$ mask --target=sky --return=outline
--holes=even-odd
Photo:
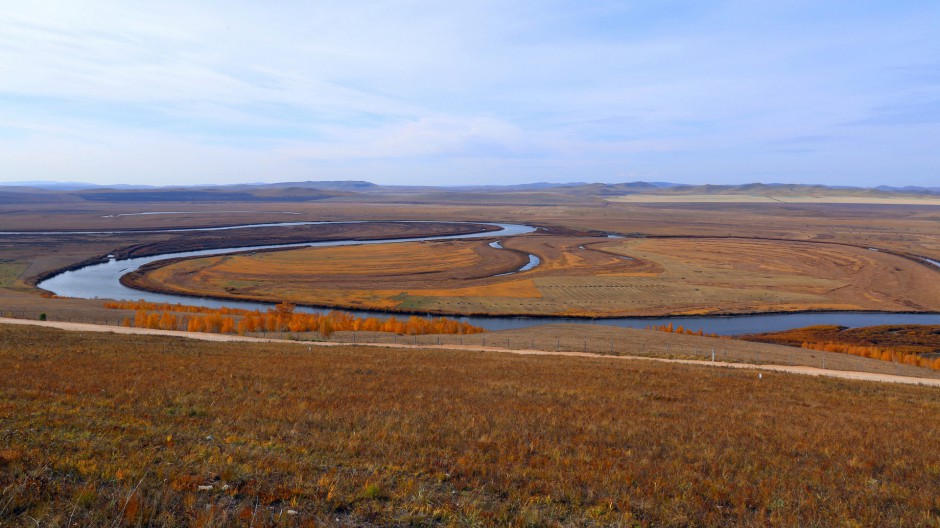
[[[5,4],[0,20],[0,182],[47,180],[161,185],[326,180],[366,180],[383,184],[459,185],[552,182],[805,183],[837,185],[940,185],[940,2],[867,0],[561,1],[398,1],[394,2],[193,0],[31,1]]]

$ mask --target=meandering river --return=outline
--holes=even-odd
[[[501,230],[458,235],[376,240],[349,240],[226,248],[173,253],[105,262],[62,273],[39,283],[39,287],[61,296],[91,299],[135,300],[139,299],[159,303],[177,303],[210,307],[226,307],[265,310],[274,304],[211,299],[142,291],[129,288],[120,283],[120,277],[152,262],[172,258],[205,256],[236,252],[275,248],[312,247],[406,242],[500,236],[505,237],[534,232],[537,228],[525,225],[493,223]],[[639,328],[649,325],[669,324],[724,335],[773,331],[812,325],[828,324],[852,327],[886,324],[940,324],[940,314],[907,314],[876,312],[822,312],[752,315],[643,318],[638,317],[588,320],[582,318],[510,317],[475,316],[457,318],[463,321],[492,330],[501,330],[553,323],[586,323]],[[258,227],[288,226],[322,224],[331,222],[286,222],[222,227],[160,230],[166,232],[217,231]],[[54,232],[72,234],[118,234],[122,231],[72,232]],[[389,315],[385,312],[352,311],[356,315]],[[299,307],[300,311],[325,312],[330,309]],[[146,231],[133,231],[127,233],[140,233]],[[537,260],[529,265],[537,265]]]

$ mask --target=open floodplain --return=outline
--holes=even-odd
[[[940,311],[940,285],[936,272],[922,263],[889,253],[850,246],[812,242],[723,238],[655,238],[621,239],[536,235],[502,240],[500,250],[483,241],[438,241],[370,247],[315,248],[184,260],[146,270],[126,282],[142,289],[208,297],[277,301],[286,300],[300,304],[346,308],[466,315],[478,314],[604,317],[722,314],[827,310]],[[540,263],[528,271],[515,271],[534,254]]]
[[[319,348],[320,332],[245,333],[311,343],[205,342],[167,336],[134,336],[0,325],[0,524],[19,526],[115,525],[290,526],[336,525],[489,526],[566,525],[931,526],[940,524],[940,466],[936,463],[940,399],[936,388],[803,376],[770,371],[787,366],[936,380],[940,370],[843,353],[656,331],[630,330],[588,324],[543,326],[470,335],[413,336],[366,331],[338,332],[329,339],[348,344]],[[416,313],[610,317],[614,316],[822,311],[931,314],[940,308],[940,236],[940,206],[854,203],[627,203],[581,193],[387,193],[298,202],[202,203],[0,203],[0,316],[119,325],[140,315],[130,308],[107,309],[102,298],[53,298],[36,286],[51,275],[95,262],[184,251],[315,242],[480,234],[477,238],[244,252],[157,263],[123,280],[135,287],[222,299],[256,300]],[[506,354],[500,348],[748,363],[765,370],[743,370],[624,359]],[[928,345],[912,348],[889,329],[885,347],[933,359],[937,353]],[[518,237],[481,231],[498,222],[539,228]],[[291,223],[211,231],[182,231],[192,228]],[[835,340],[839,333],[799,333]]]

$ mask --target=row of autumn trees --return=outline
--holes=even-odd
[[[908,354],[881,347],[855,345],[833,342],[808,342],[804,341],[801,346],[806,349],[849,354],[874,359],[933,369],[940,370],[940,358],[933,359],[922,357],[916,354]]]
[[[694,331],[690,329],[687,329],[680,325],[676,327],[671,322],[666,325],[648,325],[644,328],[647,330],[653,330],[670,333],[701,336],[718,337],[717,334],[705,334],[703,330]]]
[[[806,349],[849,354],[884,361],[893,362],[936,370],[940,370],[940,358],[933,359],[922,357],[916,354],[909,354],[882,347],[854,345],[829,341],[819,342],[804,341],[801,346]],[[666,325],[647,325],[645,329],[680,334],[719,337],[715,334],[705,334],[703,330],[693,331],[670,323]]]
[[[393,316],[383,320],[373,317],[359,317],[348,313],[335,311],[324,314],[296,312],[294,304],[282,303],[264,312],[229,308],[210,308],[169,304],[152,303],[140,300],[131,302],[106,302],[105,307],[111,309],[135,310],[134,318],[125,318],[123,325],[144,328],[198,332],[237,334],[241,335],[263,332],[317,332],[323,337],[328,337],[337,331],[369,331],[413,335],[436,334],[464,334],[481,333],[483,329],[452,319],[442,317],[433,319],[414,316],[402,320]]]

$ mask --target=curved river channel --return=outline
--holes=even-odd
[[[262,249],[300,247],[315,247],[488,237],[506,237],[534,232],[538,228],[524,225],[493,223],[501,230],[467,234],[400,239],[366,240],[350,240],[227,248],[173,253],[121,260],[113,260],[62,273],[39,283],[39,287],[61,296],[91,299],[137,300],[142,299],[150,302],[266,310],[274,305],[269,303],[222,300],[150,292],[132,289],[120,284],[120,277],[152,262],[172,258],[205,256]],[[812,325],[828,324],[852,327],[886,324],[940,324],[940,314],[910,314],[879,312],[822,312],[749,315],[648,318],[635,317],[602,319],[547,317],[506,317],[478,316],[456,317],[462,321],[491,330],[501,330],[553,323],[584,323],[640,328],[650,325],[669,324],[724,335],[775,331]],[[194,228],[166,230],[160,232],[215,231],[261,227],[323,224],[329,222],[287,222],[271,224],[251,224],[218,228]],[[357,315],[374,316],[402,315],[358,310],[343,310]],[[323,313],[330,309],[298,307],[299,311]],[[94,233],[123,233],[119,231],[95,231]],[[72,231],[68,234],[93,233]]]

